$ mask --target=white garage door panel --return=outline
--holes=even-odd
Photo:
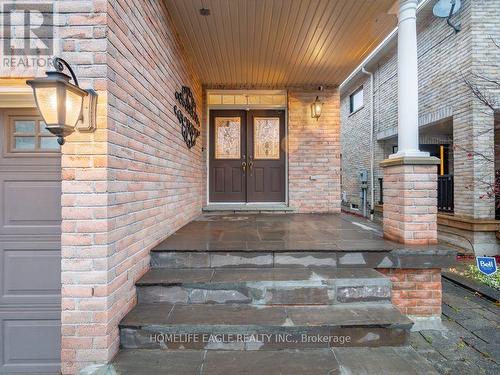
[[[0,268],[2,271],[0,277],[0,305],[19,304],[60,304],[61,273],[60,242],[6,242],[0,244]]]
[[[32,312],[16,311],[4,312],[0,311],[0,334],[3,349],[0,353],[0,373],[58,373],[60,366],[60,311],[42,311]]]
[[[11,235],[27,235],[35,233],[38,235],[55,235],[60,233],[61,211],[60,207],[61,187],[60,177],[57,173],[9,172],[0,172],[0,194],[3,210],[3,214],[0,218],[0,234]]]

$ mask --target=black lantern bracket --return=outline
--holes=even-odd
[[[98,95],[96,91],[92,89],[85,89],[88,94],[83,100],[83,104],[82,113],[79,121],[76,125],[76,129],[81,132],[92,132],[96,130],[97,105]]]
[[[83,89],[88,95],[83,99],[83,103],[82,112],[80,118],[75,127],[78,131],[83,132],[91,132],[95,130],[96,126],[96,121],[97,103],[98,95],[96,91],[92,89]],[[76,76],[72,68],[66,61],[56,56],[53,60],[53,65],[56,71],[63,73],[65,68],[67,69],[70,74],[73,81],[76,86],[80,87]]]

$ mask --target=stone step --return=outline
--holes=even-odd
[[[436,248],[427,249],[419,247],[404,247],[388,251],[368,241],[355,245],[346,245],[345,249],[339,249],[342,243],[336,245],[324,244],[310,244],[304,245],[297,243],[287,245],[285,251],[281,241],[271,242],[266,243],[256,242],[251,245],[247,243],[241,247],[237,244],[223,242],[216,244],[185,244],[177,249],[167,249],[160,245],[151,251],[151,268],[249,268],[308,267],[371,268],[412,268],[427,267],[431,263],[437,268],[444,268],[454,264],[456,253],[448,249]],[[289,249],[295,246],[295,250]]]
[[[203,303],[240,303],[260,305],[288,304],[295,305],[322,305],[375,302],[390,303],[391,297],[391,284],[389,279],[373,269],[303,268],[273,268],[167,269],[163,268],[150,270],[136,284],[139,303],[158,303],[162,302],[194,304]]]
[[[120,336],[122,349],[191,349],[222,350],[255,350],[314,349],[343,346],[352,347],[401,346],[408,344],[409,332],[413,323],[390,304],[379,304],[359,306],[257,306],[241,304],[200,304],[196,305],[158,303],[137,305],[120,323]]]
[[[227,351],[185,350],[181,351],[161,350],[121,350],[114,359],[109,373],[120,375],[138,374],[145,375],[236,375],[247,374],[270,375],[284,374],[289,375],[310,375],[343,374],[368,375],[439,375],[427,360],[410,347],[385,347],[383,348],[344,348],[301,350],[263,351]]]
[[[253,268],[294,267],[335,267],[337,264],[337,253],[324,251],[320,252],[278,253],[271,251],[233,251],[235,250],[224,251],[221,247],[220,251],[185,251],[153,249],[151,254],[151,268],[244,268],[242,267]]]

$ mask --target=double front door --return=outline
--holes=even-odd
[[[285,202],[285,146],[284,142],[285,130],[285,116],[284,111],[272,110],[211,110],[210,115],[210,147],[209,170],[209,192],[210,202]]]

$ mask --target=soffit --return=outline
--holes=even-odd
[[[396,26],[397,20],[391,8],[395,0],[164,0],[184,47],[188,52],[204,85],[211,87],[231,86],[236,87],[281,87],[305,85],[339,85],[356,67]],[[210,16],[203,16],[198,12],[202,8],[210,9]]]

